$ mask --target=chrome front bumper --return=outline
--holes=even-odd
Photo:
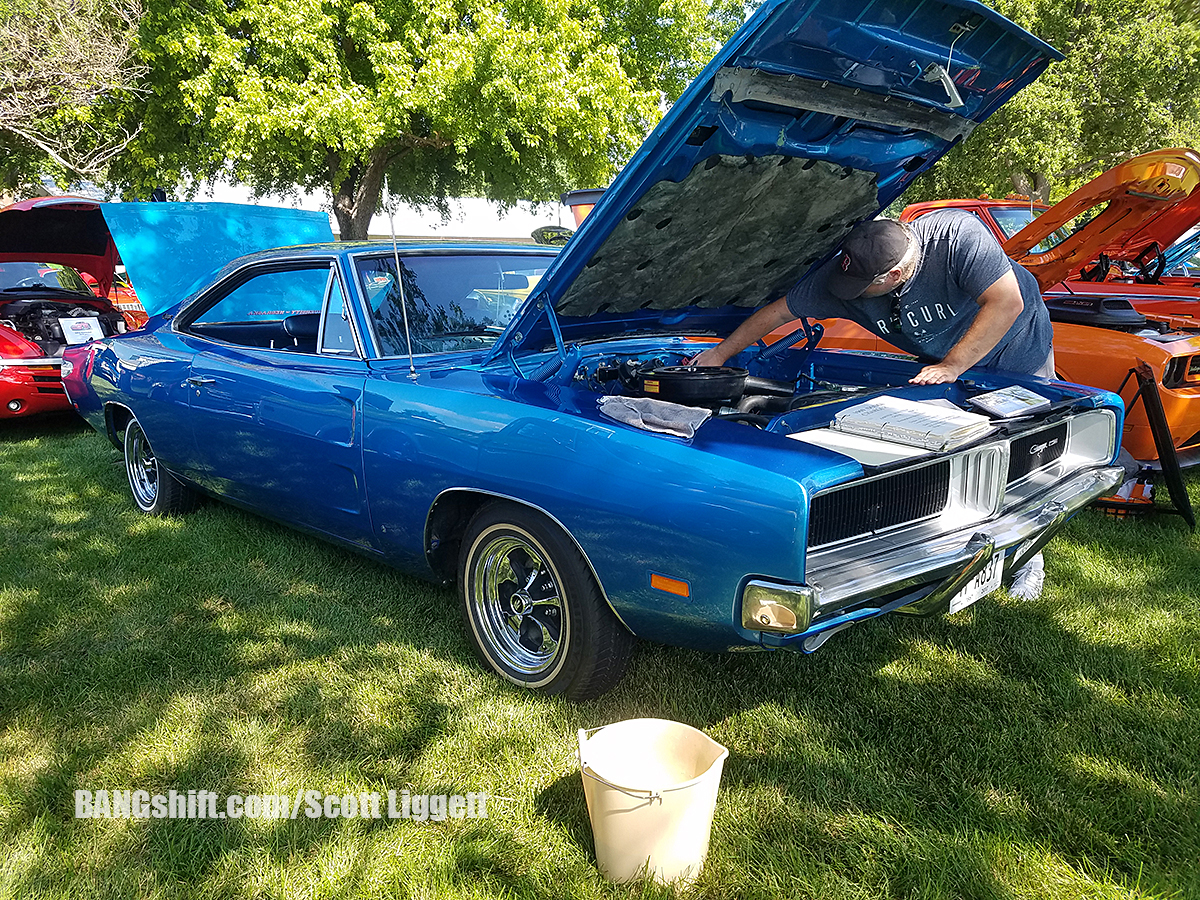
[[[1120,484],[1125,476],[1123,467],[1109,466],[1081,472],[1029,501],[1004,512],[994,519],[864,558],[855,558],[853,546],[811,555],[805,583],[816,591],[814,623],[871,598],[881,598],[951,579],[957,581],[974,562],[978,567],[981,548],[990,543],[995,551],[1005,552],[1014,547],[1018,548],[1006,561],[1006,571],[1012,571],[1038,552],[1074,513]],[[918,600],[910,611],[926,612]]]

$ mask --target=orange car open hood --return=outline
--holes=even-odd
[[[1112,260],[1132,260],[1155,240],[1163,250],[1200,217],[1200,152],[1187,148],[1171,148],[1148,153],[1111,168],[1046,211],[1003,244],[1007,254],[1033,273],[1044,291],[1096,261],[1103,252]],[[1034,248],[1079,216],[1100,206],[1100,213],[1051,248],[1038,253]]]

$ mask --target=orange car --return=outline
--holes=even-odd
[[[900,219],[907,222],[936,209],[959,208],[977,215],[995,234],[1008,254],[1033,272],[1045,294],[1053,323],[1056,370],[1060,379],[1118,391],[1129,405],[1138,385],[1127,373],[1140,359],[1149,365],[1157,380],[1172,439],[1182,466],[1200,463],[1200,293],[1196,278],[1176,278],[1167,282],[1179,297],[1137,290],[1138,268],[1147,266],[1149,245],[1165,239],[1169,244],[1200,218],[1200,153],[1182,148],[1154,151],[1112,168],[1052,207],[1031,204],[1027,198],[950,200],[913,204],[904,210]],[[901,352],[864,329],[846,320],[826,320],[822,346]],[[1153,465],[1159,456],[1141,402],[1127,416],[1122,444],[1137,460]]]
[[[112,305],[122,313],[131,328],[139,328],[148,321],[148,316],[124,272],[123,266],[118,265],[113,276],[112,284],[107,294],[107,298]],[[79,272],[84,280],[97,296],[105,296],[98,281],[87,272]]]

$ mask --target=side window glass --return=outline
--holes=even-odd
[[[330,354],[357,354],[356,348],[343,293],[335,271],[331,271],[326,305],[321,328],[320,352]]]
[[[187,325],[185,330],[214,339],[241,346],[315,353],[324,295],[330,269],[326,262],[317,267],[267,271],[251,277],[224,295]]]

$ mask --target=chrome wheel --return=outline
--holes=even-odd
[[[131,418],[126,426],[124,436],[124,457],[127,477],[135,503],[142,512],[156,516],[186,513],[195,509],[199,497],[193,490],[161,466],[141,426],[135,418]]]
[[[569,624],[559,581],[543,554],[530,538],[515,533],[487,538],[474,557],[470,598],[472,617],[482,632],[481,638],[488,643],[503,665],[527,676],[537,676],[554,667]]]
[[[468,525],[462,539],[458,574],[462,607],[472,645],[485,666],[503,678],[523,687],[580,700],[603,694],[621,678],[633,650],[634,638],[612,611],[583,552],[561,525],[536,510],[511,502],[497,501],[481,506]]]
[[[139,508],[148,512],[154,509],[159,493],[159,473],[157,461],[145,435],[137,421],[132,420],[126,430],[124,442],[124,451],[127,474],[132,494]]]

